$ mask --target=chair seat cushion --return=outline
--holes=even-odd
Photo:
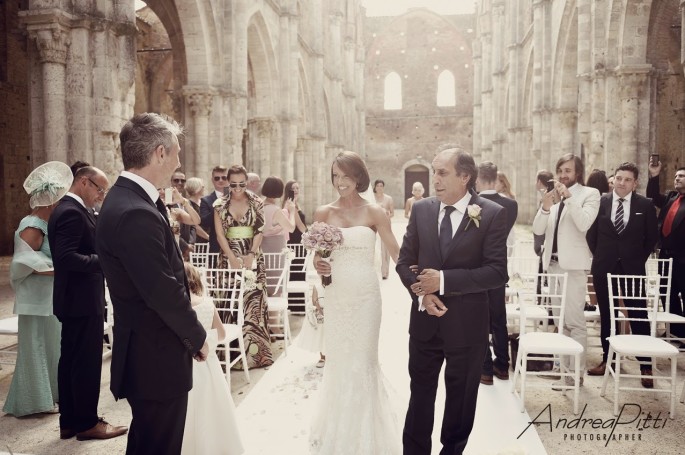
[[[226,332],[226,337],[222,344],[230,342],[237,339],[243,335],[239,327],[235,324],[223,324]]]
[[[548,313],[546,308],[536,305],[526,305],[524,310],[526,319],[545,319],[549,317]],[[519,317],[521,311],[518,305],[510,304],[505,305],[507,317]]]
[[[569,337],[558,333],[540,332],[531,332],[523,335],[519,338],[519,352],[533,353],[538,354],[562,354],[571,355],[584,352],[581,344]]]
[[[648,335],[634,335],[618,335],[612,336],[607,339],[614,351],[623,354],[628,354],[636,356],[662,356],[677,355],[679,351],[676,347],[665,341]]]

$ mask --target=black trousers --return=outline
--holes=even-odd
[[[137,399],[128,398],[132,413],[132,420],[128,434],[126,455],[138,454],[143,455],[171,455],[180,454],[181,450],[185,426],[188,398],[188,392],[176,398],[164,401]]]
[[[506,312],[505,301],[505,287],[504,286],[488,291],[489,304],[490,332],[492,335],[491,343],[495,357],[494,364],[499,369],[504,371],[508,370],[509,366],[508,337]],[[493,361],[491,352],[489,346],[486,346],[485,357],[482,370],[483,374],[493,375]]]
[[[60,423],[61,428],[70,429],[79,432],[92,428],[98,421],[98,408],[101,380],[103,345],[103,328],[104,322],[103,315],[63,319],[61,333],[61,350],[58,368],[58,380]]]
[[[458,455],[462,453],[467,443],[474,421],[480,377],[486,343],[467,346],[453,347],[445,346],[442,339],[437,335],[428,342],[422,342],[410,337],[409,344],[409,369],[411,394],[403,432],[403,454],[408,455],[431,455],[431,435],[433,430],[436,395],[440,370],[444,361],[446,361],[445,375],[446,399],[441,435],[442,448],[440,455]]]
[[[596,294],[600,315],[600,335],[603,354],[602,362],[607,362],[609,345],[607,339],[611,333],[611,320],[609,296],[607,274],[632,274],[635,272],[628,272],[624,270],[620,263],[611,270],[597,272],[593,269],[593,283]],[[644,335],[650,335],[650,325],[646,320],[640,321],[630,320],[630,326],[633,334]],[[646,311],[634,309],[628,309],[628,316],[631,318],[646,318]],[[641,307],[646,309],[646,300],[631,300],[629,306]],[[620,295],[632,297],[632,290],[624,288],[623,283],[621,283],[620,290]],[[619,295],[618,284],[614,281],[612,284],[614,296]],[[650,362],[650,357],[636,357],[639,362]],[[651,369],[651,364],[640,364],[640,370]],[[615,307],[618,308],[618,298],[616,298]],[[620,333],[619,327],[616,327],[616,334]]]

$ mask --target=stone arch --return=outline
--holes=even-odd
[[[254,87],[254,97],[248,105],[248,117],[268,117],[274,115],[274,107],[273,103],[275,93],[273,83],[277,82],[276,71],[277,66],[271,36],[264,18],[260,12],[256,12],[249,19],[247,32],[248,40],[248,54]]]
[[[303,137],[308,136],[310,132],[309,127],[309,121],[308,116],[312,109],[311,95],[311,91],[306,69],[303,63],[302,59],[298,59],[299,89],[299,107],[298,136]]]
[[[188,82],[188,71],[186,45],[184,38],[183,27],[180,18],[178,9],[174,0],[144,0],[148,6],[157,16],[164,27],[168,35],[172,49],[173,63],[173,71],[176,77],[174,90],[178,90],[179,96],[181,88]],[[184,22],[187,20],[184,14]],[[190,22],[186,22],[187,27]]]
[[[578,38],[577,9],[573,0],[565,3],[565,9],[562,21],[560,25],[554,62],[553,81],[554,106],[563,108],[570,107],[576,108],[577,104],[578,83],[577,74],[578,48],[577,50]]]
[[[411,187],[415,181],[420,181],[424,186],[424,197],[428,197],[430,194],[430,189],[432,186],[432,182],[431,163],[422,157],[418,157],[407,161],[402,165],[402,179],[404,183],[404,199],[401,201],[403,206],[406,199],[412,196],[411,191]]]
[[[626,0],[621,22],[622,27],[619,45],[621,65],[632,64],[643,64],[646,62],[648,38],[649,34],[643,31],[648,30],[651,18],[651,11],[654,4],[652,0]],[[656,2],[659,3],[669,3],[667,2]]]

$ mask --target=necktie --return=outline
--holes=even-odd
[[[664,220],[662,228],[662,233],[665,238],[671,234],[672,226],[675,217],[679,209],[681,201],[683,197],[682,193],[672,204],[667,213]]]
[[[558,228],[561,215],[564,208],[564,200],[562,199],[559,205],[557,216],[555,223],[553,239],[552,254],[556,254],[558,252],[557,239]]]
[[[168,216],[166,207],[162,201],[159,197],[156,202],[156,206],[158,210],[168,224],[169,224]]]
[[[624,220],[624,210],[623,203],[626,199],[620,198],[618,200],[618,205],[615,216],[614,221],[614,226],[616,230],[617,234],[621,234],[625,229]]]
[[[447,254],[448,249],[452,239],[452,230],[451,213],[456,209],[452,206],[445,206],[445,213],[440,225],[439,239],[440,243],[441,251],[443,254],[443,256]]]

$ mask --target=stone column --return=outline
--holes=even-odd
[[[592,79],[592,57],[591,53],[592,39],[592,31],[591,0],[578,0],[577,4],[578,16],[577,21],[578,25],[577,62],[578,85],[577,124],[577,130],[580,141],[575,150],[570,150],[578,155],[580,152],[580,144],[584,145],[587,151],[590,149],[590,140]]]
[[[681,33],[681,66],[682,64],[684,71],[685,69],[685,33]],[[685,0],[680,0],[681,27],[685,22]]]
[[[66,69],[67,53],[70,42],[69,30],[57,24],[52,24],[50,28],[42,28],[34,29],[29,26],[29,36],[35,41],[41,66],[43,97],[43,133],[44,157],[46,161],[56,160],[68,163],[68,139],[67,134],[68,130],[66,104]]]
[[[639,137],[641,116],[640,115],[640,101],[646,91],[646,83],[652,66],[648,64],[646,65],[625,65],[617,68],[617,73],[620,79],[619,86],[619,91],[621,103],[621,140],[620,161],[632,161],[639,165],[638,154],[639,156]]]
[[[208,141],[209,135],[209,118],[212,108],[213,94],[208,88],[200,88],[184,87],[183,93],[192,116],[193,122],[193,155],[194,175],[210,175],[210,169],[209,160],[210,154]]]

